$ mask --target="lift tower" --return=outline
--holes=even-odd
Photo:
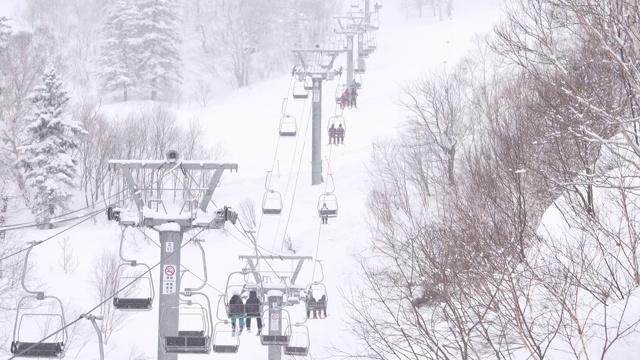
[[[322,103],[322,82],[325,80],[333,80],[335,76],[341,73],[341,70],[333,70],[333,64],[337,55],[345,50],[339,49],[332,50],[320,49],[318,45],[316,49],[295,49],[291,52],[297,54],[302,68],[296,68],[293,75],[304,81],[307,77],[311,78],[312,84],[311,88],[312,92],[312,185],[317,185],[322,183],[322,166],[321,149],[322,141],[321,137],[322,131],[321,113]],[[304,55],[318,55],[322,58],[326,58],[326,62],[318,61],[311,63],[307,61]]]
[[[283,296],[285,295],[289,298],[304,290],[305,286],[296,284],[296,281],[305,260],[312,260],[313,258],[309,256],[296,256],[286,255],[264,256],[242,255],[238,258],[247,261],[248,269],[255,279],[256,283],[261,283],[262,290],[266,297],[269,308],[268,315],[268,334],[262,334],[261,342],[269,347],[268,354],[268,360],[281,360],[282,356],[282,346],[285,346],[289,341],[286,334],[283,335],[282,311],[284,306]],[[261,260],[276,260],[297,262],[295,269],[290,277],[283,277],[275,274],[280,279],[280,283],[267,284],[263,283],[258,273],[257,264]]]
[[[365,58],[367,55],[364,48],[364,35],[369,31],[378,30],[379,28],[378,24],[371,21],[371,15],[377,14],[377,10],[373,12],[367,10],[363,11],[356,12],[352,11],[347,13],[348,16],[336,17],[341,27],[343,27],[341,20],[347,22],[348,29],[352,29],[358,37],[357,51],[358,57],[357,61],[358,67],[353,72],[361,74],[365,72],[366,67]],[[353,63],[353,59],[349,61]],[[368,0],[367,2],[367,8],[368,6]]]
[[[183,335],[186,344],[182,347],[171,344],[174,351],[166,351],[166,342],[180,340],[179,327],[180,283],[179,270],[183,233],[195,228],[212,229],[221,228],[227,220],[235,222],[237,215],[229,208],[207,212],[208,205],[222,175],[225,170],[237,170],[238,165],[228,163],[222,164],[204,160],[186,161],[180,160],[177,151],[168,151],[166,160],[110,160],[108,164],[110,170],[121,170],[129,187],[136,207],[136,212],[125,209],[110,209],[110,219],[117,220],[121,226],[148,227],[158,232],[161,245],[161,278],[159,300],[158,345],[157,360],[177,360],[178,353],[199,353],[208,352],[209,348]],[[147,190],[135,183],[134,170],[152,170],[159,174],[178,172],[186,177],[189,171],[199,171],[208,170],[213,172],[207,186],[185,189],[187,193],[202,193],[201,199],[193,198],[186,199],[179,213],[160,213],[151,209],[152,204],[162,204],[162,200],[159,196],[144,203],[142,194]],[[163,189],[160,182],[156,191],[176,191],[174,188]]]
[[[347,39],[347,44],[346,48],[347,56],[347,83],[346,81],[347,89],[353,83],[354,75],[354,57],[353,52],[354,48],[353,44],[354,36],[358,35],[359,40],[364,30],[363,26],[364,18],[346,17],[335,17],[340,27],[341,31],[335,30],[335,33],[345,35]],[[361,46],[361,41],[359,41],[359,46]]]

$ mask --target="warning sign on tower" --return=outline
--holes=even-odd
[[[175,265],[165,265],[163,272],[163,294],[173,294],[176,290],[176,269]]]

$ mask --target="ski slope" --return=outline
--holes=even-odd
[[[368,188],[367,164],[371,161],[369,154],[376,140],[395,136],[403,120],[402,111],[396,102],[403,86],[431,70],[454,65],[472,46],[475,35],[489,32],[500,16],[499,0],[456,0],[453,17],[440,21],[427,12],[424,19],[406,19],[393,2],[386,2],[380,14],[381,26],[377,33],[377,50],[368,58],[357,109],[343,111],[347,126],[344,146],[329,146],[325,131],[322,149],[324,184],[311,187],[311,101],[288,100],[287,112],[298,120],[298,136],[294,138],[278,138],[282,99],[288,96],[292,77],[288,74],[219,96],[203,109],[193,105],[174,109],[185,126],[190,119],[197,118],[205,125],[206,138],[212,145],[220,143],[225,156],[219,161],[238,163],[239,172],[226,172],[212,199],[218,206],[227,205],[236,208],[239,201],[249,197],[260,209],[267,171],[272,171],[270,187],[283,195],[284,210],[280,216],[262,216],[258,210],[256,234],[261,254],[292,254],[281,244],[284,231],[290,236],[295,255],[306,255],[322,260],[325,283],[329,295],[328,318],[307,321],[311,341],[309,359],[325,359],[337,357],[336,350],[357,353],[357,345],[350,332],[340,293],[349,290],[349,281],[356,281],[354,254],[366,254],[368,237],[366,199]],[[36,247],[32,253],[33,275],[38,277],[47,293],[60,297],[69,307],[65,309],[71,321],[97,304],[91,285],[92,264],[103,249],[118,251],[121,229],[101,216],[97,222],[86,222],[67,232],[80,265],[71,275],[63,273],[58,263],[60,249],[55,240]],[[207,258],[208,284],[203,290],[211,298],[214,311],[229,274],[246,266],[237,256],[254,254],[253,246],[239,229],[228,224],[226,232],[213,230],[202,233]],[[158,317],[156,300],[153,311],[131,314],[121,328],[114,332],[105,347],[105,359],[134,359],[137,353],[142,360],[156,358]],[[125,255],[154,266],[159,260],[157,233],[147,228],[144,233],[154,241],[146,240],[143,230],[128,228]],[[85,360],[99,359],[97,341],[90,322],[83,319],[67,357]],[[182,262],[188,271],[183,278],[183,287],[198,287],[204,275],[199,248],[188,243],[183,249]],[[237,359],[267,359],[267,347],[262,347],[254,333],[243,332],[239,353],[225,357]],[[322,226],[316,210],[319,196],[334,189],[339,205],[339,216]],[[334,92],[339,81],[347,81],[345,73],[341,78],[323,83],[322,130],[327,129],[327,120],[338,112],[334,99]],[[298,283],[309,283],[320,278],[319,267],[308,261]],[[62,229],[25,232],[24,240],[44,239]],[[304,302],[289,309],[292,322],[304,322]],[[126,112],[144,104],[111,104],[104,110],[112,112]],[[290,263],[274,261],[271,266],[291,270]],[[203,355],[179,355],[182,360],[201,359]],[[156,267],[153,275],[157,293],[159,271]],[[339,57],[334,65],[346,67],[345,58]],[[2,329],[9,334],[14,329]]]

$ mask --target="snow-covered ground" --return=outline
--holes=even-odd
[[[271,188],[283,194],[284,210],[280,216],[258,216],[257,239],[263,255],[274,253],[290,254],[282,245],[281,237],[285,231],[290,236],[297,255],[306,255],[322,260],[325,282],[330,299],[327,319],[306,321],[311,337],[310,358],[322,359],[335,357],[333,348],[355,353],[354,339],[348,332],[347,319],[339,292],[347,289],[357,266],[351,255],[365,251],[369,235],[366,223],[367,165],[374,140],[394,135],[403,120],[400,109],[395,101],[404,85],[431,70],[453,65],[472,45],[475,33],[487,33],[500,18],[499,0],[456,0],[453,17],[440,21],[427,12],[424,19],[407,19],[392,2],[386,2],[380,14],[381,26],[377,36],[378,48],[367,61],[367,72],[363,76],[357,110],[345,110],[343,115],[347,126],[345,145],[335,146],[323,145],[322,153],[325,181],[332,174],[340,215],[322,226],[316,208],[320,196],[334,188],[330,181],[311,187],[311,146],[310,101],[288,100],[287,113],[297,118],[299,134],[296,138],[279,138],[278,133],[282,100],[289,95],[291,78],[288,74],[225,94],[220,94],[205,109],[193,104],[175,109],[184,124],[195,117],[204,124],[208,141],[221,144],[225,161],[238,163],[238,172],[226,172],[213,198],[216,204],[237,207],[238,202],[248,197],[261,207],[266,171],[272,171]],[[59,296],[69,305],[67,314],[79,314],[97,305],[91,286],[92,264],[104,247],[117,252],[121,233],[118,226],[101,216],[97,223],[86,222],[65,233],[71,242],[80,267],[71,275],[64,274],[58,263],[60,247],[55,239],[35,248],[32,254],[33,271],[43,282],[48,294]],[[204,288],[215,308],[229,274],[246,266],[237,256],[254,253],[249,240],[235,227],[229,225],[229,232],[211,230],[202,234],[207,257],[208,285]],[[155,358],[157,343],[157,305],[152,312],[132,314],[105,346],[106,359],[129,359],[132,352],[142,354],[149,359]],[[127,240],[125,253],[152,266],[159,261],[158,246],[143,239],[142,230],[128,229],[126,235],[136,240]],[[90,341],[82,348],[83,337],[77,337],[68,354],[69,358],[88,360],[100,358],[91,323],[84,321],[80,325]],[[265,359],[268,351],[253,334],[243,333],[237,359]],[[333,99],[337,79],[323,83],[323,130],[327,128],[329,118],[339,112]],[[203,277],[199,249],[188,244],[183,250],[182,264],[197,276]],[[318,267],[313,279],[314,264],[310,261],[305,267],[299,283],[308,283],[319,278]],[[23,240],[45,239],[62,229],[27,232]],[[105,111],[119,112],[135,108],[139,103],[105,105]],[[303,321],[304,307],[303,303],[289,309],[294,323]],[[199,286],[199,280],[187,273],[182,286]],[[11,7],[6,0],[0,3],[0,14]],[[201,355],[180,355],[179,359],[201,359]],[[159,270],[153,273],[157,293]],[[346,67],[344,58],[338,58],[336,65]],[[157,240],[155,231],[146,230],[146,234]],[[272,266],[291,266],[275,261]]]

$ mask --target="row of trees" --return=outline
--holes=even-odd
[[[354,284],[350,298],[354,332],[364,344],[369,358],[481,359],[564,358],[609,358],[628,335],[638,336],[638,319],[629,306],[640,283],[638,183],[639,145],[637,132],[638,60],[637,21],[640,9],[627,1],[521,0],[512,2],[505,22],[454,70],[434,73],[407,87],[400,101],[407,111],[406,132],[397,140],[376,144],[373,188],[369,197],[373,256],[360,258],[361,278]],[[396,215],[389,218],[389,206]]]

